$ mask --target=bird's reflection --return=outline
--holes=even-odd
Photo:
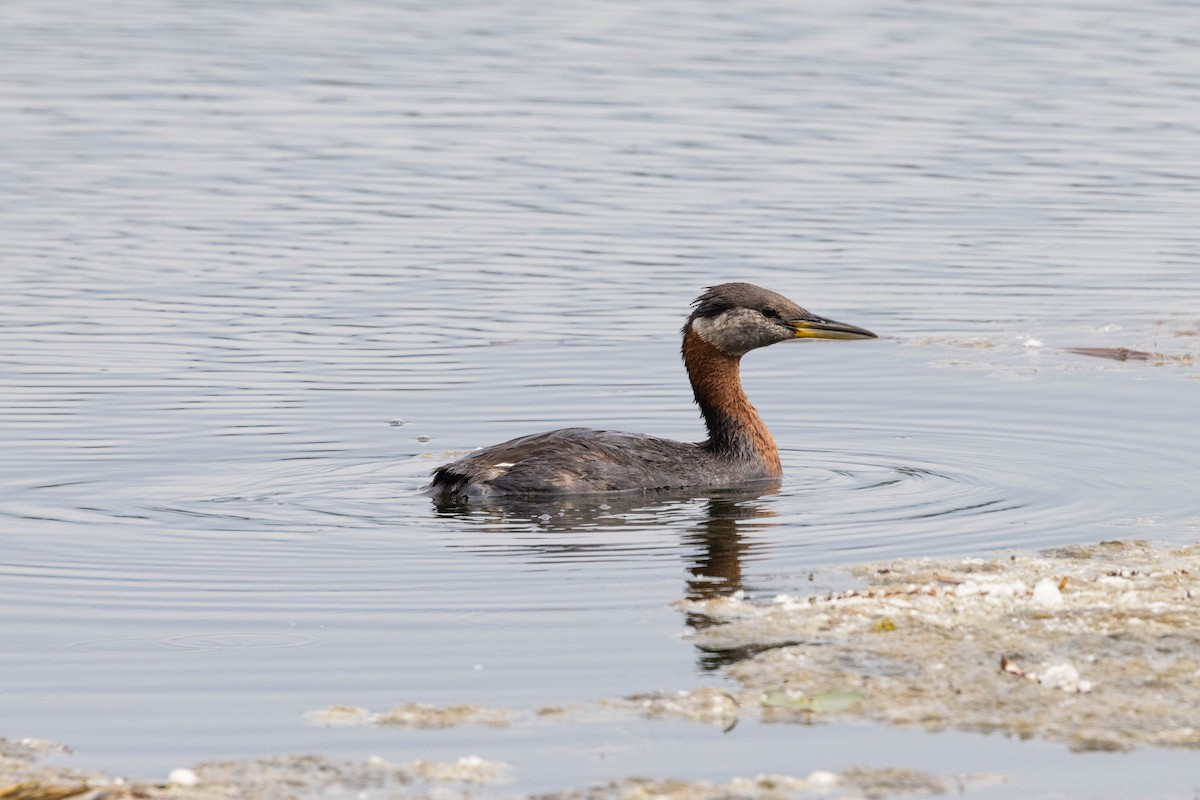
[[[754,501],[761,497],[762,493],[739,499],[724,497],[709,498],[705,516],[689,529],[683,540],[686,545],[690,545],[687,555],[689,573],[687,597],[690,601],[729,596],[743,588],[743,560],[755,547],[755,542],[744,533],[746,520],[768,521],[777,515],[770,508]],[[712,671],[755,655],[768,647],[762,645],[720,649],[699,647],[698,665],[704,671]],[[717,623],[704,614],[688,612],[685,619],[688,626],[697,631]]]
[[[552,536],[511,538],[514,532],[536,530],[541,534],[602,533],[651,524],[687,524],[682,540],[686,574],[686,597],[694,601],[729,596],[743,588],[743,561],[765,544],[752,533],[778,516],[765,499],[779,490],[774,484],[747,489],[710,491],[702,498],[687,494],[566,496],[550,498],[527,497],[499,498],[484,502],[441,497],[433,501],[437,516],[469,524],[478,530],[507,534],[495,547],[477,544],[471,548],[490,553],[525,551],[543,558],[576,558],[590,554],[627,559],[631,554],[628,541],[616,543],[590,537],[585,541]],[[706,672],[751,656],[760,649],[741,648],[717,651],[700,649],[699,666]],[[703,614],[688,613],[686,625],[698,630],[715,623]]]

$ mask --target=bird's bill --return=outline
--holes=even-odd
[[[848,324],[816,317],[792,320],[787,323],[794,329],[794,338],[844,339],[848,340],[877,338],[877,335],[865,329]]]

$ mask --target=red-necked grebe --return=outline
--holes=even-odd
[[[740,358],[749,351],[788,340],[808,338],[841,339],[877,338],[869,330],[817,317],[781,295],[748,283],[727,283],[709,288],[694,303],[695,308],[683,327],[682,357],[710,437],[702,443],[686,443],[638,434],[580,428],[569,428],[526,436],[483,449],[435,470],[427,492],[439,496],[471,496],[592,493],[729,486],[781,477],[782,471],[776,443],[744,392],[740,380]]]

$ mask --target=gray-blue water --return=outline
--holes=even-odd
[[[481,756],[514,762],[519,791],[559,789],[629,774],[714,778],[866,765],[1011,775],[1006,791],[1101,798],[1191,791],[1200,781],[1194,753],[1074,754],[1057,745],[846,724],[818,728],[742,725],[729,733],[681,723],[639,722],[542,729],[423,732],[305,727],[301,714],[336,703],[383,709],[409,701],[530,707],[719,681],[669,604],[717,578],[761,597],[836,581],[835,564],[1135,537],[1178,543],[1200,539],[1200,37],[1200,10],[1190,3],[745,2],[417,3],[51,2],[0,5],[0,721],[0,735],[52,737],[73,746],[73,764],[150,777],[201,759],[312,752],[359,760]],[[751,354],[743,365],[747,388],[781,445],[787,475],[779,492],[724,503],[703,497],[607,508],[560,502],[509,513],[439,514],[419,490],[429,469],[461,451],[554,426],[594,425],[696,440],[703,435],[676,352],[687,304],[706,284],[748,279],[884,336],[879,342],[805,342]],[[1163,354],[1151,363],[1087,358],[1064,347],[1125,347]]]

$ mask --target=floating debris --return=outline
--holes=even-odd
[[[1075,347],[1066,349],[1067,352],[1082,355],[1119,361],[1149,361],[1153,360],[1158,361],[1166,360],[1166,356],[1160,353],[1145,351],[1134,350],[1122,347],[1115,348],[1109,347]]]
[[[758,604],[741,597],[681,601],[677,608],[715,623],[690,635],[704,651],[747,649],[758,654],[726,668],[746,691],[733,693],[742,715],[759,711],[768,722],[852,713],[883,722],[988,731],[1065,741],[1076,749],[1127,749],[1147,744],[1200,748],[1200,563],[1200,546],[1180,549],[1155,548],[1144,542],[1106,542],[1092,546],[1060,548],[1035,557],[901,561],[851,570],[866,584],[858,589],[808,597],[785,597]],[[822,702],[820,698],[853,696],[857,703]]]
[[[510,724],[512,712],[508,709],[490,708],[467,704],[443,707],[419,703],[409,703],[383,712],[373,712],[367,709],[351,706],[337,705],[307,713],[304,718],[310,723],[335,727],[342,726],[380,725],[422,729],[434,729],[447,728],[468,724],[479,724],[495,727],[504,727]]]
[[[474,705],[439,706],[409,703],[381,713],[350,706],[334,706],[306,713],[303,718],[311,724],[334,726],[392,726],[431,729],[473,724],[501,727],[583,723],[635,717],[656,718],[678,718],[725,727],[736,721],[739,713],[739,702],[726,691],[711,687],[700,687],[689,690],[639,693],[625,698],[608,698],[582,704],[528,708],[491,708]]]
[[[491,761],[475,756],[466,756],[453,763],[417,761],[410,762],[400,767],[424,781],[431,782],[452,782],[476,784],[488,784],[506,782],[512,779],[512,771],[510,766],[503,762]],[[376,757],[373,762],[386,763]]]
[[[701,687],[693,690],[640,694],[626,698],[622,701],[608,701],[609,705],[618,708],[627,703],[632,704],[635,712],[650,718],[674,717],[726,727],[736,722],[739,715],[739,702],[726,691],[710,687]]]
[[[384,796],[401,800],[470,800],[481,797],[481,788],[511,780],[511,768],[506,764],[469,755],[454,762],[414,761],[395,765],[375,756],[364,762],[337,762],[318,756],[290,756],[241,761],[209,762],[173,770],[166,782],[128,781],[99,774],[82,774],[63,767],[42,767],[35,764],[38,754],[11,741],[0,739],[0,800],[227,800],[307,800],[314,797],[363,796]]]
[[[332,727],[350,727],[370,725],[377,722],[379,715],[367,709],[353,706],[337,705],[326,708],[309,712],[304,715],[304,719],[311,724]]]
[[[442,707],[418,703],[409,703],[381,713],[376,720],[376,724],[413,728],[446,728],[466,724],[479,724],[494,727],[508,726],[510,713],[506,708],[487,708],[471,704],[466,704]]]
[[[506,781],[510,776],[510,768],[505,764],[469,756],[447,763],[420,761],[395,764],[374,756],[363,762],[336,762],[320,756],[294,756],[242,761],[201,763],[195,767],[201,782],[197,789],[211,787],[220,790],[213,797],[273,800],[286,800],[324,796],[376,796],[377,790],[383,796],[404,799],[424,800],[433,793],[448,800],[461,800],[478,796],[478,785]],[[180,795],[178,786],[173,788],[172,800],[208,800],[206,795]]]
[[[741,702],[726,690],[705,686],[689,690],[644,692],[621,698],[605,698],[593,702],[571,705],[528,708],[488,708],[471,705],[442,707],[420,704],[407,704],[385,712],[376,713],[366,709],[347,706],[335,706],[307,713],[303,717],[311,724],[335,726],[348,725],[392,725],[421,728],[439,728],[470,724],[483,724],[495,727],[524,727],[549,724],[574,724],[640,717],[649,719],[674,718],[726,727],[735,723],[742,712]]]
[[[1157,365],[1175,364],[1184,365],[1190,365],[1196,363],[1196,355],[1188,353],[1168,354],[1159,352],[1138,350],[1121,347],[1114,348],[1108,347],[1080,347],[1076,348],[1065,348],[1066,352],[1087,356],[1123,362],[1132,361],[1151,363]]]
[[[1000,781],[995,776],[975,775],[950,780],[928,773],[904,769],[877,769],[862,767],[849,767],[840,772],[814,771],[805,778],[770,774],[746,778],[735,778],[725,784],[707,781],[657,780],[642,778],[625,779],[586,789],[543,795],[535,800],[729,800],[734,797],[743,800],[784,800],[790,798],[828,797],[832,795],[847,800],[869,800],[898,795],[940,795],[951,791],[960,792]]]
[[[316,797],[385,797],[402,800],[521,800],[522,796],[499,790],[498,786],[513,779],[510,765],[469,755],[454,762],[413,761],[396,765],[376,756],[361,762],[337,762],[318,756],[277,757],[242,761],[211,762],[172,772],[189,773],[196,779],[164,783],[138,782],[92,775],[66,786],[68,778],[55,780],[52,772],[38,770],[25,755],[8,758],[5,748],[12,744],[0,738],[0,800],[230,800],[309,800]],[[829,797],[832,792],[845,800],[874,800],[888,796],[956,792],[999,781],[995,776],[968,776],[948,778],[912,770],[892,768],[879,769],[856,766],[838,772],[814,771],[804,778],[781,775],[738,776],[725,783],[680,780],[620,779],[601,785],[534,796],[525,800],[800,800]],[[5,785],[16,773],[24,773],[16,783]],[[76,775],[58,767],[60,775]]]
[[[1078,360],[1060,354],[1068,354],[1119,362],[1137,362],[1154,366],[1175,366],[1190,367],[1200,363],[1200,351],[1188,348],[1193,342],[1179,339],[1197,336],[1196,330],[1190,328],[1156,332],[1144,347],[1124,347],[1090,346],[1066,347],[1047,345],[1044,340],[1031,336],[1018,336],[998,338],[947,336],[904,338],[903,343],[960,350],[960,356],[940,359],[930,363],[939,367],[970,368],[988,370],[993,377],[1008,379],[1028,379],[1039,371],[1051,368],[1078,369]],[[1172,338],[1163,340],[1164,334]],[[1037,364],[1031,369],[1031,361]]]

